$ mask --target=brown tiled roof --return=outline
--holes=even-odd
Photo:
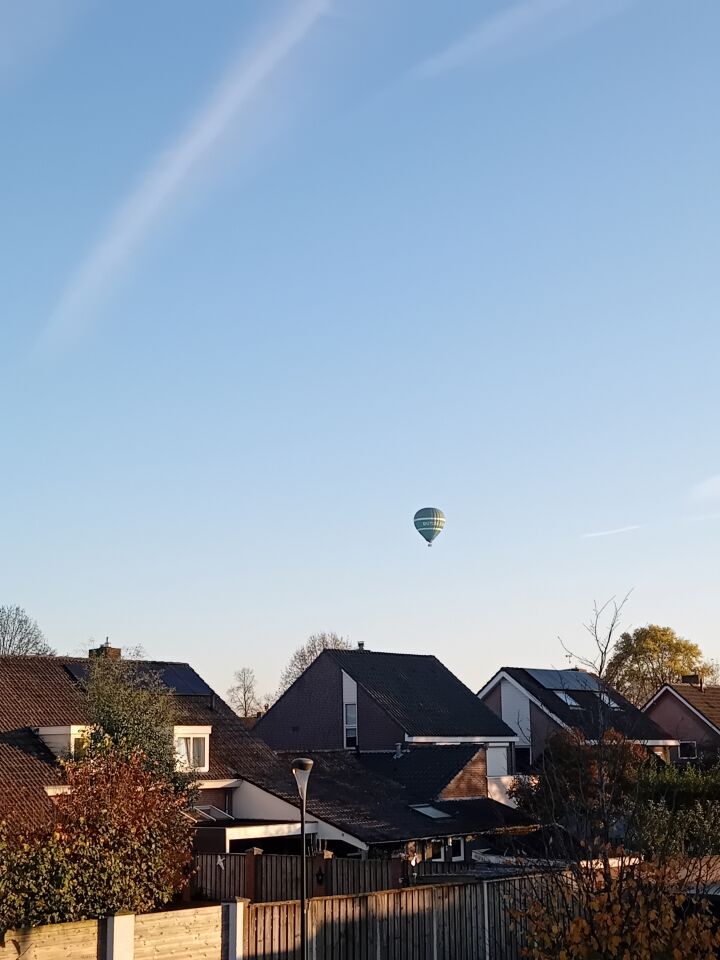
[[[88,663],[80,658],[52,657],[0,657],[0,818],[11,812],[28,825],[34,824],[51,807],[44,787],[62,784],[62,773],[55,757],[31,728],[43,726],[60,726],[86,723],[80,687],[67,668]],[[296,800],[293,775],[267,746],[249,733],[232,709],[215,695],[209,696],[177,696],[175,702],[177,724],[210,725],[213,729],[210,750],[210,770],[201,776],[205,779],[245,779],[266,790]],[[149,670],[169,666],[158,662],[143,661]],[[173,667],[188,666],[174,663]]]
[[[720,686],[705,686],[701,689],[698,685],[682,683],[678,684],[668,684],[668,686],[708,720],[716,728],[720,729]]]

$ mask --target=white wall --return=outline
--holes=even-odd
[[[501,680],[501,712],[502,718],[515,732],[519,736],[518,746],[526,746],[530,744],[530,734],[531,730],[530,719],[530,699],[507,680]]]
[[[232,815],[238,819],[275,820],[300,821],[300,812],[298,808],[283,800],[274,796],[244,780],[241,785],[234,790],[232,796]]]
[[[500,745],[488,745],[486,753],[487,771],[487,777],[505,777],[508,773],[508,744]]]

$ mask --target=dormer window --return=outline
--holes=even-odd
[[[84,725],[68,725],[66,726],[48,726],[36,728],[38,735],[57,757],[80,759],[86,751],[88,743],[88,728]]]
[[[211,730],[211,726],[175,726],[174,731],[174,736],[178,770],[187,771],[206,772],[209,768],[209,741]]]

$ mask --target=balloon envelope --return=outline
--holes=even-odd
[[[445,516],[442,511],[436,508],[428,507],[417,511],[414,517],[414,524],[416,529],[424,539],[428,542],[428,546],[432,546],[432,541],[436,538],[443,529],[445,524]]]

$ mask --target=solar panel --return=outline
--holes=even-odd
[[[597,678],[580,670],[527,669],[528,673],[547,690],[583,691],[598,691],[600,687]]]
[[[157,673],[165,686],[179,696],[190,696],[209,697],[213,695],[213,691],[195,672],[192,668],[185,664],[166,664],[149,661],[145,664],[139,664],[141,670],[145,669],[149,672]],[[74,680],[82,682],[87,678],[88,668],[87,662],[65,664],[66,668]]]

